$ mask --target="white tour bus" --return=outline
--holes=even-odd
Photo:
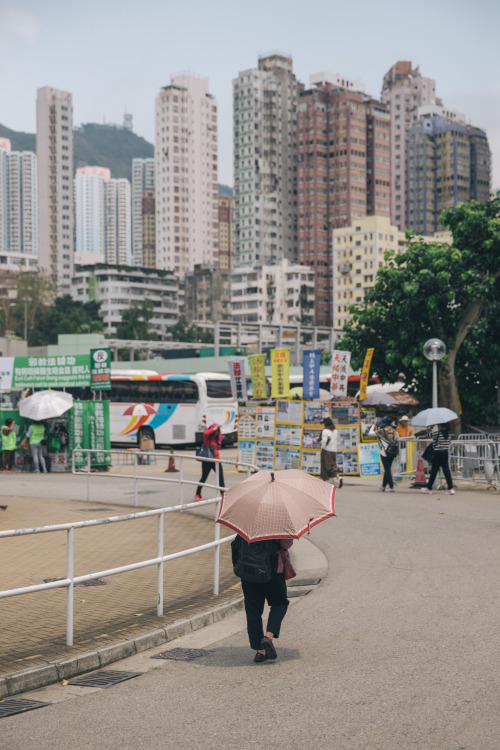
[[[102,397],[110,399],[110,437],[113,444],[138,444],[142,438],[151,438],[157,446],[189,445],[202,442],[203,430],[212,423],[218,423],[222,428],[224,444],[235,442],[237,438],[238,404],[232,397],[230,375],[204,372],[191,375],[169,374],[160,374],[150,370],[111,370],[112,390]]]

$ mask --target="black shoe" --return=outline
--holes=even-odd
[[[265,654],[267,659],[271,659],[272,660],[277,658],[277,653],[273,644],[272,640],[266,636],[263,636],[261,643],[261,648],[265,650]]]
[[[268,660],[268,656],[259,652],[257,652],[255,656],[254,661],[256,663],[260,663]]]
[[[339,489],[342,488],[343,484],[343,480],[342,477],[339,477],[338,480],[337,488]]]

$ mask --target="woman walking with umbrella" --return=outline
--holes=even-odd
[[[254,661],[259,663],[278,657],[272,639],[278,638],[288,606],[286,580],[295,575],[288,556],[288,551],[294,539],[298,539],[315,525],[335,515],[334,510],[335,487],[300,470],[286,470],[275,472],[261,470],[239,484],[224,492],[219,515],[217,521],[236,531],[238,535],[232,544],[234,574],[241,578],[250,647],[256,651]],[[265,634],[263,627],[262,616],[266,600],[271,608]]]
[[[450,437],[448,428],[446,424],[439,424],[436,431],[433,434],[432,449],[433,447],[431,470],[427,484],[428,485],[420,490],[426,494],[431,494],[433,485],[439,470],[441,468],[447,482],[448,494],[455,494],[449,463],[449,459]]]

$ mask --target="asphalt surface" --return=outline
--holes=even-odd
[[[21,696],[51,703],[44,708],[1,719],[2,749],[39,748],[150,748],[234,748],[273,747],[355,750],[496,750],[500,747],[499,690],[500,643],[498,602],[500,502],[498,493],[463,483],[454,497],[440,491],[427,496],[401,485],[395,493],[379,493],[373,481],[352,478],[336,496],[337,517],[312,529],[310,539],[328,561],[328,576],[305,596],[294,599],[277,644],[278,660],[255,666],[240,612],[171,643],[167,647],[201,648],[205,653],[192,661],[157,660],[149,658],[166,645],[129,657],[110,668],[142,672],[140,676],[107,689],[77,687],[60,683]]]

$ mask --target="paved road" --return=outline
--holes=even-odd
[[[240,615],[181,639],[178,645],[203,647],[211,651],[193,662],[151,661],[146,654],[139,666],[135,656],[113,667],[145,672],[139,677],[107,690],[53,686],[29,696],[54,701],[54,705],[1,720],[2,750],[89,748],[109,749],[222,748],[242,750],[255,747],[327,750],[498,750],[500,743],[498,664],[500,655],[498,598],[500,505],[499,494],[477,489],[426,496],[409,488],[382,495],[366,481],[352,479],[337,495],[337,518],[315,527],[310,537],[327,556],[330,570],[325,581],[292,607],[285,621],[277,661],[254,666]]]

